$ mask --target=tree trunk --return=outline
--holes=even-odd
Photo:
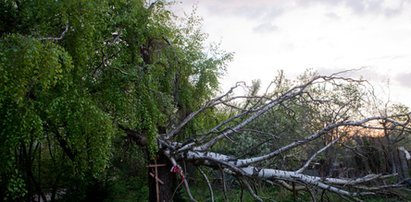
[[[171,202],[173,198],[176,194],[176,189],[177,181],[175,173],[170,172],[172,165],[168,158],[161,152],[159,152],[157,158],[157,159],[148,161],[150,162],[148,171],[149,183],[149,202]]]
[[[397,150],[400,166],[400,180],[404,180],[409,178],[409,172],[408,161],[406,157],[406,152],[407,152],[404,148],[401,148],[397,149]]]

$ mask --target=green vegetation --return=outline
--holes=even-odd
[[[37,194],[51,193],[54,200],[62,190],[73,200],[86,200],[94,192],[108,189],[113,191],[109,197],[128,197],[131,190],[147,194],[145,170],[147,152],[137,152],[134,145],[128,144],[129,150],[123,150],[127,140],[119,126],[126,127],[147,135],[149,156],[156,155],[156,135],[177,122],[212,96],[218,85],[218,77],[223,71],[225,62],[232,56],[216,49],[205,49],[203,42],[206,36],[199,31],[199,20],[194,15],[176,24],[174,15],[165,9],[166,3],[160,1],[147,5],[143,0],[97,1],[67,0],[60,1],[46,0],[6,0],[0,2],[1,17],[0,35],[0,149],[2,154],[0,158],[0,198],[12,201],[26,200]],[[191,124],[186,131],[201,129],[212,112]],[[140,168],[130,178],[131,168]],[[132,196],[134,201],[142,196]]]

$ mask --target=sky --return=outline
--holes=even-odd
[[[362,76],[373,84],[379,97],[383,100],[395,103],[399,102],[411,107],[411,0],[186,0],[175,4],[172,8],[178,15],[192,12],[193,6],[197,6],[197,14],[203,18],[203,31],[209,35],[209,41],[221,43],[221,48],[229,52],[234,52],[234,59],[228,65],[226,74],[221,81],[223,89],[227,89],[238,81],[245,81],[250,84],[252,80],[261,79],[263,86],[267,85],[277,74],[279,70],[283,70],[288,78],[294,78],[310,68],[324,74],[330,74],[344,70],[363,68],[353,74]]]

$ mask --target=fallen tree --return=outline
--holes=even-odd
[[[195,202],[195,196],[192,196],[185,173],[180,163],[188,161],[197,166],[206,166],[221,169],[227,174],[234,176],[244,183],[253,197],[259,201],[264,201],[253,190],[248,179],[260,179],[271,183],[275,182],[286,187],[291,187],[290,183],[297,183],[299,187],[311,192],[314,189],[326,190],[341,196],[359,200],[363,196],[385,193],[389,190],[404,187],[403,181],[398,181],[388,184],[384,179],[396,177],[397,173],[370,173],[361,177],[351,178],[325,177],[310,175],[304,172],[317,157],[328,149],[336,145],[346,141],[365,130],[376,131],[385,129],[378,123],[384,123],[392,126],[384,130],[410,132],[409,118],[410,114],[397,114],[393,115],[362,117],[359,113],[348,116],[341,116],[342,112],[337,113],[340,118],[334,115],[334,121],[329,123],[312,133],[300,138],[254,156],[249,156],[245,158],[220,151],[214,151],[213,147],[223,141],[225,146],[238,144],[231,139],[241,134],[246,127],[259,119],[266,113],[280,106],[287,106],[289,101],[303,98],[305,101],[314,102],[318,104],[327,102],[327,100],[319,100],[310,91],[313,86],[320,85],[340,86],[353,83],[360,84],[366,81],[340,77],[336,74],[329,76],[315,76],[299,85],[292,87],[280,94],[270,95],[236,96],[231,93],[241,85],[235,86],[228,92],[207,102],[199,109],[191,113],[180,123],[165,133],[157,136],[159,152],[159,156],[165,156],[168,160],[165,165],[169,165],[162,172],[169,170],[168,175],[162,175],[163,177],[179,175],[191,199]],[[178,141],[179,133],[183,128],[199,114],[211,108],[217,109],[220,105],[231,108],[235,108],[234,113],[211,129],[200,134],[193,134],[189,140]],[[297,148],[306,146],[322,138],[329,138],[333,139],[314,152],[301,164],[293,170],[277,169],[263,163]],[[160,201],[170,200],[161,196],[167,191],[163,189],[171,189],[169,193],[174,193],[176,188],[164,185],[156,188],[161,193],[153,197],[159,197]],[[237,100],[246,98],[259,101],[251,107],[239,107]],[[137,143],[146,142],[143,135],[136,135]],[[347,107],[349,103],[340,104],[340,109]],[[251,132],[258,134],[266,132],[256,130]],[[162,182],[168,180],[159,178]],[[213,189],[210,183],[208,188]],[[157,164],[165,163],[156,161]],[[355,117],[358,120],[350,120]]]

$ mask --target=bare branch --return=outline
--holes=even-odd
[[[206,181],[209,189],[211,198],[211,202],[214,202],[214,195],[212,187],[210,182],[207,176],[202,170],[201,168],[198,168],[200,172]]]
[[[232,134],[233,132],[238,130],[253,121],[272,108],[286,100],[288,100],[297,96],[301,94],[305,88],[317,80],[324,77],[315,77],[315,78],[303,85],[295,87],[291,89],[276,99],[262,106],[258,111],[254,113],[239,124],[232,128],[232,130],[227,131],[217,136],[208,142],[200,146],[195,148],[195,150],[201,151],[205,151],[206,150],[212,146],[221,139]]]
[[[294,186],[294,187],[286,182],[287,181],[281,180],[277,180],[276,182],[285,188],[290,191],[297,190],[297,191],[301,190],[305,190],[308,188],[305,186]],[[266,182],[269,182],[270,184],[274,184],[274,182],[268,181]]]
[[[179,174],[182,176],[183,180],[184,186],[191,201],[196,202],[197,200],[196,201],[192,195],[191,191],[186,178],[184,175],[183,170],[182,172],[181,166],[179,166],[174,158],[170,155],[170,151],[166,150],[165,149],[164,154],[169,158],[170,162],[174,165],[172,166],[177,166],[179,169],[181,173]]]
[[[331,77],[343,74],[350,72],[352,72],[362,70],[366,68],[364,67],[359,67],[361,68],[349,69],[345,70],[331,74],[330,76],[333,76]]]
[[[278,155],[279,154],[289,150],[296,147],[307,143],[319,138],[334,129],[341,126],[362,126],[363,124],[373,120],[387,120],[387,118],[385,117],[370,117],[359,121],[345,121],[332,124],[322,129],[318,132],[311,135],[302,140],[298,140],[269,153],[258,157],[255,157],[246,159],[238,160],[238,165],[241,166],[245,166],[266,160]]]
[[[45,37],[38,39],[41,40],[50,40],[57,41],[62,40],[65,35],[69,29],[69,25],[67,24],[65,27],[64,31],[61,33],[59,37]]]
[[[263,202],[263,201],[254,191],[250,185],[247,180],[244,179],[242,180],[243,182],[246,186],[250,193],[253,197],[255,199],[258,201]]]
[[[410,114],[390,116],[374,116],[363,118],[362,113],[352,113],[350,103],[359,99],[348,97],[338,101],[333,97],[325,99],[320,99],[311,86],[335,86],[339,89],[344,87],[344,83],[360,83],[364,81],[347,78],[337,77],[338,73],[331,76],[317,76],[300,85],[294,87],[279,95],[268,95],[267,90],[263,96],[229,96],[238,85],[226,93],[206,103],[203,107],[189,115],[175,128],[158,139],[166,143],[165,148],[170,149],[172,158],[192,161],[196,165],[203,165],[214,168],[220,168],[222,172],[238,177],[249,190],[251,195],[257,200],[263,200],[253,190],[248,181],[243,180],[248,177],[265,181],[273,181],[278,182],[283,186],[295,190],[296,187],[289,185],[290,182],[300,184],[297,188],[310,192],[312,199],[315,200],[315,193],[310,188],[330,191],[344,198],[359,201],[361,196],[383,193],[384,188],[389,189],[400,188],[403,184],[381,184],[385,178],[393,177],[397,175],[394,170],[392,175],[374,174],[354,174],[361,177],[344,178],[324,177],[304,173],[317,156],[329,149],[340,141],[343,143],[341,149],[345,146],[344,142],[350,138],[372,131],[396,131],[394,137],[410,132],[409,119]],[[200,113],[210,107],[215,107],[223,105],[237,113],[222,121],[202,135],[191,134],[198,137],[194,140],[181,143],[172,140],[187,123]],[[285,119],[292,119],[296,123],[301,120],[309,122],[304,127],[298,128],[297,135],[289,134],[293,130],[275,129],[275,125],[264,131],[250,124],[270,110],[274,113],[278,106],[278,112],[283,113],[285,108]],[[289,154],[298,147],[306,149],[321,138],[328,139],[333,137],[332,141],[312,152],[312,154],[297,171],[291,171],[273,160],[280,155]],[[236,144],[234,136],[245,132],[258,135],[244,138],[251,141],[242,149],[229,150],[232,155],[226,155],[220,147],[210,150],[214,145],[226,138],[232,142],[221,142],[227,144],[221,148],[225,148],[231,144]],[[318,108],[324,115],[302,117]],[[206,180],[213,199],[212,187],[204,172],[200,171]],[[247,101],[252,100],[250,104],[239,105],[234,102],[244,99]],[[314,110],[300,113],[300,109],[304,110],[307,103]],[[247,156],[241,156],[241,150],[250,151]],[[315,119],[311,121],[311,117],[327,120],[322,122]],[[287,141],[284,145],[276,145],[277,138],[280,143]],[[276,131],[275,135],[269,132],[272,127]],[[265,145],[261,151],[257,146]],[[252,153],[259,153],[251,157],[247,157]],[[354,117],[358,120],[348,120]],[[400,148],[404,153],[405,148]],[[277,134],[281,130],[281,136]],[[299,163],[302,159],[296,159]],[[349,87],[347,93],[351,92]],[[290,136],[293,137],[290,143]],[[262,123],[266,124],[266,119]],[[315,105],[324,105],[319,107]],[[293,114],[288,117],[289,113]]]
[[[317,155],[321,153],[327,149],[331,146],[335,144],[338,140],[339,141],[342,136],[339,136],[339,137],[335,139],[329,143],[324,147],[319,150],[311,156],[309,160],[307,160],[305,164],[299,169],[295,172],[299,173],[302,173],[316,157]]]
[[[169,132],[163,136],[165,140],[166,139],[169,139],[176,136],[181,129],[197,115],[207,109],[216,105],[218,101],[232,93],[236,88],[240,86],[240,85],[238,82],[237,84],[224,94],[216,98],[211,100],[198,110],[188,115],[179,125]]]
[[[290,171],[280,170],[265,168],[259,168],[251,166],[245,167],[237,167],[238,163],[234,160],[230,161],[228,156],[211,152],[204,153],[196,152],[188,152],[185,157],[190,160],[209,160],[204,162],[201,164],[211,166],[215,163],[219,163],[234,172],[230,174],[233,174],[242,176],[255,177],[265,179],[277,179],[291,181],[298,181],[305,184],[314,186],[326,190],[343,195],[351,197],[361,196],[366,195],[374,195],[375,193],[370,191],[360,192],[350,192],[337,187],[335,186],[343,186],[343,187],[356,185],[365,183],[379,179],[382,179],[394,176],[396,175],[391,175],[371,174],[360,178],[352,179],[328,178],[319,177],[298,173],[294,171]]]
[[[220,166],[220,170],[219,168],[221,174],[221,178],[223,186],[223,191],[224,201],[228,201],[227,194],[227,189],[225,175],[224,171]]]
[[[363,185],[355,186],[355,188],[361,189],[363,190],[375,192],[375,191],[391,189],[396,188],[404,187],[406,185],[398,183],[397,184],[383,185],[382,186],[368,187]]]

